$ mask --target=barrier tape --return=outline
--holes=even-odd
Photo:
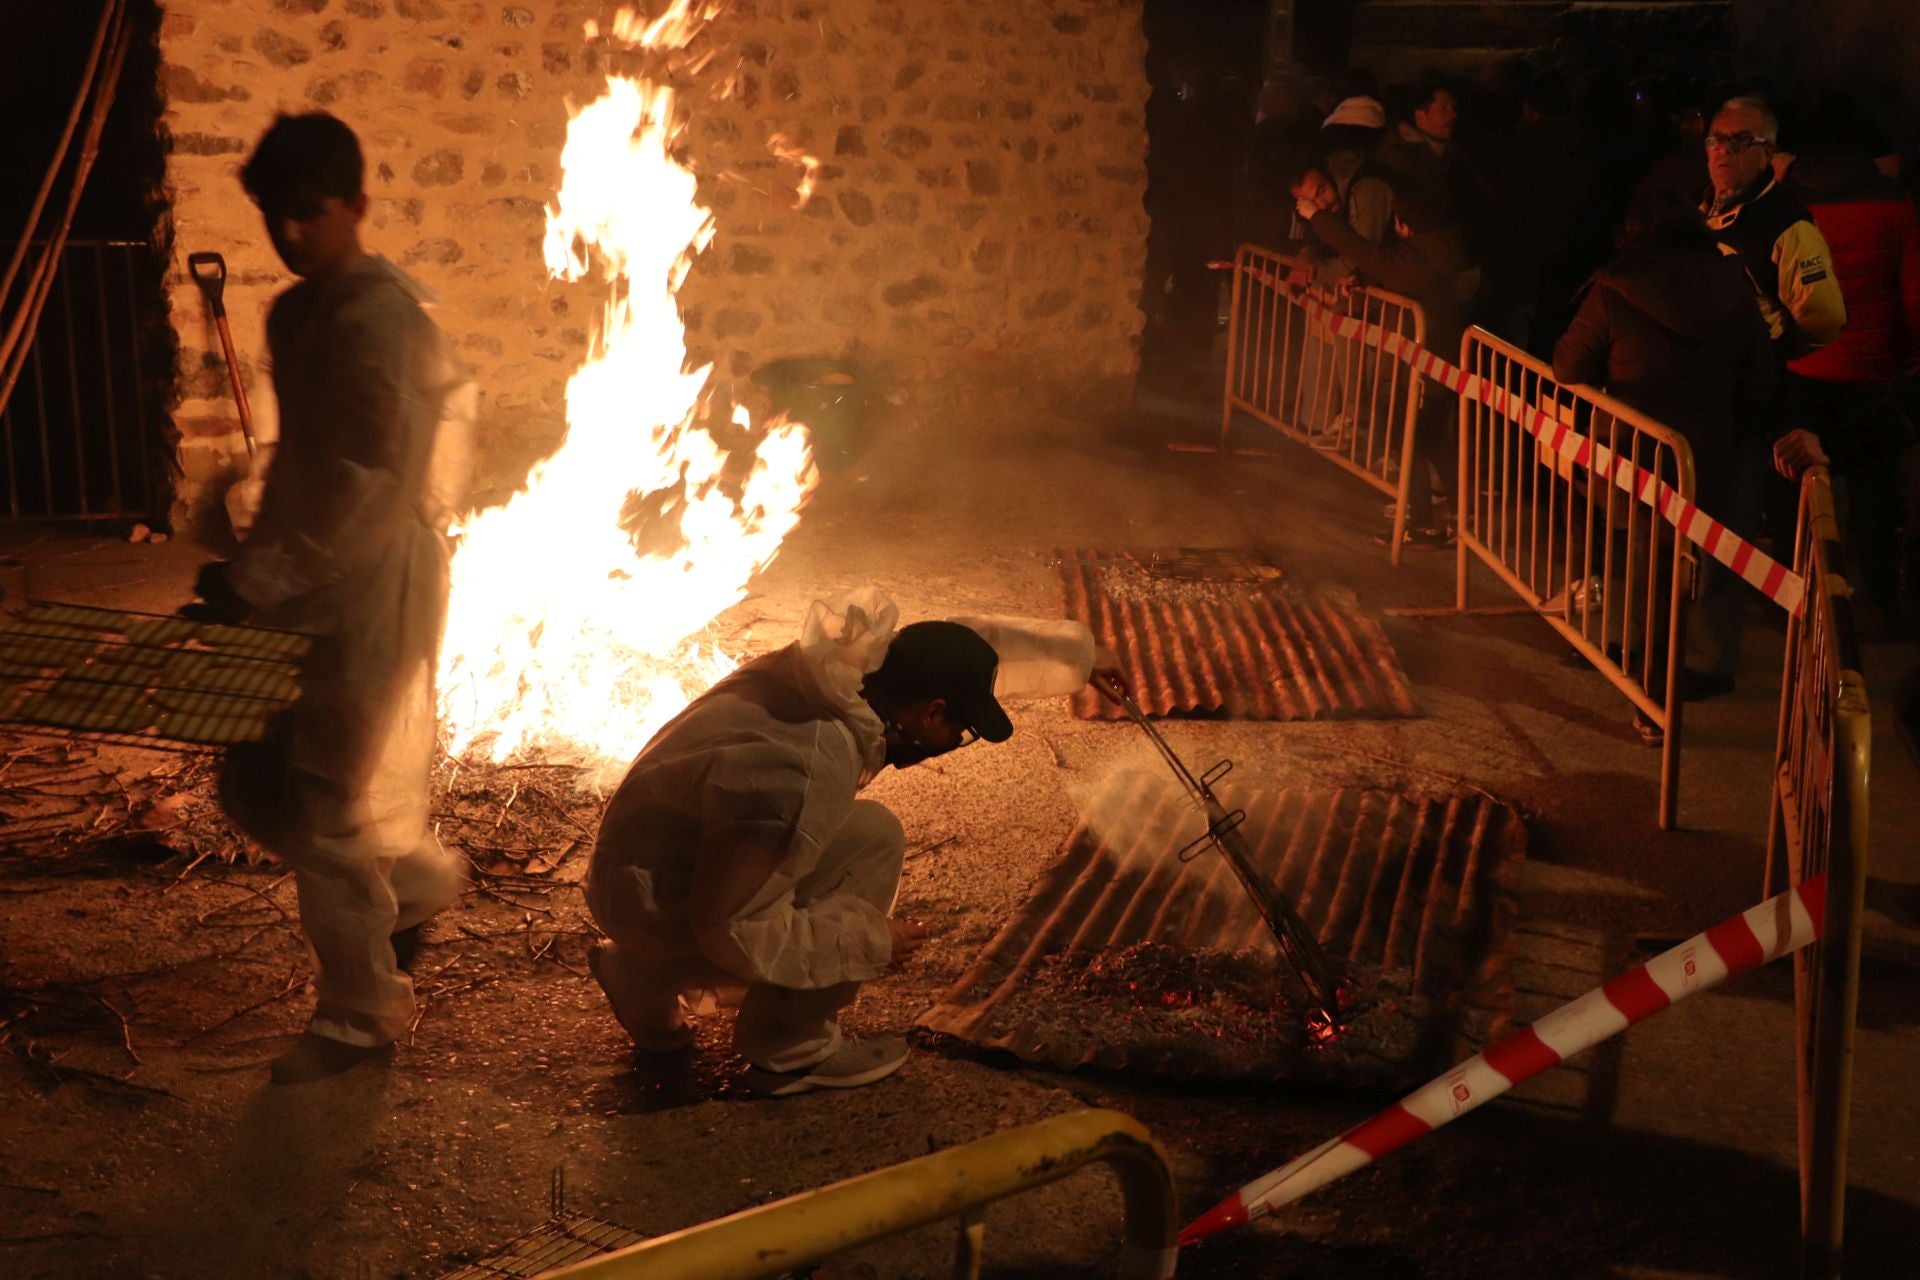
[[[1401,360],[1418,373],[1466,399],[1477,401],[1511,418],[1544,445],[1592,473],[1607,475],[1614,485],[1655,510],[1686,537],[1789,613],[1798,613],[1806,595],[1804,579],[1738,535],[1629,458],[1622,457],[1489,380],[1469,374],[1410,338],[1352,316],[1343,316],[1308,296],[1295,298],[1306,311],[1325,322],[1333,336],[1358,339]],[[1266,271],[1251,270],[1247,274],[1274,288],[1291,291],[1294,286]],[[1235,263],[1213,260],[1210,268],[1236,271]]]
[[[1639,967],[1560,1007],[1530,1026],[1507,1037],[1368,1120],[1243,1187],[1183,1229],[1179,1241],[1183,1247],[1287,1205],[1501,1095],[1514,1086],[1675,1003],[1819,940],[1824,924],[1825,875],[1809,880],[1693,937]]]

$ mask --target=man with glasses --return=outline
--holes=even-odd
[[[590,966],[620,1022],[642,1050],[670,1053],[693,1043],[688,1012],[708,1012],[726,996],[739,999],[732,1044],[750,1065],[745,1082],[758,1094],[780,1096],[873,1083],[900,1068],[909,1052],[899,1037],[843,1039],[837,1019],[865,982],[904,962],[927,936],[924,927],[889,917],[903,872],[904,838],[901,822],[882,804],[856,796],[885,766],[908,767],[980,740],[1004,742],[1014,730],[998,698],[1066,695],[1095,678],[1117,679],[1117,663],[1079,622],[984,618],[916,623],[895,631],[898,609],[881,592],[866,587],[814,605],[796,642],[747,664],[694,701],[643,748],[606,808],[585,887],[590,911],[610,939],[590,952]]]
[[[1728,100],[1715,117],[1704,140],[1713,192],[1702,210],[1724,253],[1739,259],[1755,289],[1761,311],[1782,361],[1800,357],[1833,341],[1846,325],[1846,309],[1826,242],[1806,207],[1774,177],[1773,164],[1777,141],[1777,120],[1762,98],[1743,96]]]
[[[1712,190],[1702,211],[1722,253],[1739,261],[1753,289],[1783,381],[1786,362],[1832,342],[1846,325],[1846,307],[1833,269],[1830,249],[1803,203],[1776,180],[1773,168],[1778,124],[1769,106],[1759,97],[1743,96],[1729,99],[1713,118],[1704,142]],[[1733,691],[1746,609],[1746,587],[1730,570],[1702,556],[1700,587],[1687,637],[1688,652],[1681,690],[1688,701],[1716,697]],[[1727,460],[1728,475],[1700,478],[1702,489],[1718,494],[1714,516],[1742,538],[1757,540],[1763,523],[1769,439],[1785,428],[1803,426],[1790,394],[1781,421],[1749,424]],[[1791,531],[1775,533],[1775,547],[1791,546]]]

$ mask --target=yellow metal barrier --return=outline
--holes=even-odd
[[[1358,339],[1333,336],[1325,319],[1310,315],[1301,304],[1306,297],[1342,317],[1357,317],[1389,334],[1423,344],[1426,329],[1423,309],[1411,299],[1374,287],[1339,289],[1289,284],[1294,272],[1311,270],[1301,259],[1245,244],[1236,253],[1231,293],[1221,446],[1226,451],[1233,414],[1241,411],[1290,437],[1313,446],[1329,460],[1395,499],[1395,519],[1390,547],[1393,563],[1399,563],[1406,520],[1409,481],[1414,465],[1415,423],[1424,383],[1404,362]]]
[[[1840,1275],[1854,1033],[1859,984],[1861,925],[1867,865],[1871,723],[1829,482],[1826,471],[1816,468],[1802,480],[1794,568],[1806,581],[1805,605],[1789,620],[1768,842],[1767,891],[1827,874],[1824,939],[1796,957],[1796,1051],[1802,1203],[1802,1276]]]
[[[948,1218],[962,1220],[955,1276],[978,1277],[984,1241],[983,1207],[993,1201],[1053,1182],[1096,1160],[1111,1165],[1120,1180],[1125,1206],[1124,1250],[1120,1266],[1121,1280],[1162,1280],[1175,1274],[1178,1222],[1173,1179],[1162,1150],[1143,1126],[1129,1116],[1108,1109],[1069,1113],[713,1221],[551,1273],[558,1280],[746,1280],[776,1276],[860,1245]]]
[[[1645,505],[1615,486],[1610,473],[1620,460],[1630,460],[1691,501],[1695,493],[1691,448],[1681,434],[1590,388],[1561,386],[1548,367],[1482,329],[1473,327],[1462,337],[1461,366],[1467,374],[1574,428],[1594,446],[1585,464],[1539,444],[1514,414],[1487,403],[1502,397],[1461,398],[1456,508],[1458,524],[1456,608],[1468,608],[1469,551],[1486,564],[1628,698],[1662,736],[1658,823],[1667,830],[1676,820],[1682,713],[1680,681],[1684,655],[1685,604],[1691,595],[1694,563],[1691,545]]]

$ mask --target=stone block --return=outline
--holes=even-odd
[[[873,223],[876,215],[872,199],[865,193],[856,189],[844,189],[836,193],[836,200],[842,213],[851,224],[863,227]]]
[[[160,90],[170,104],[203,103],[219,103],[231,101],[249,101],[253,94],[243,85],[223,85],[214,83],[186,66],[167,62],[160,69]]]
[[[250,45],[269,65],[278,69],[285,69],[302,64],[310,60],[311,54],[305,45],[272,28],[266,28],[255,33]]]
[[[944,295],[947,291],[946,285],[930,275],[920,274],[909,279],[895,282],[884,287],[881,295],[883,303],[892,307],[905,307],[926,299]]]
[[[464,171],[464,158],[459,151],[449,148],[438,149],[419,159],[412,168],[411,175],[417,185],[424,187],[448,186],[460,180]]]
[[[881,147],[890,154],[902,159],[909,159],[927,151],[933,144],[933,138],[923,130],[907,125],[896,125],[885,130],[881,137]]]

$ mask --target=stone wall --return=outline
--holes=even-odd
[[[1135,366],[1145,234],[1144,42],[1132,0],[731,0],[674,71],[691,122],[684,143],[718,230],[680,295],[694,354],[731,379],[783,355],[849,355],[871,370],[882,392],[950,395],[978,385],[1108,399],[1127,388]],[[476,371],[482,390],[479,492],[499,497],[560,439],[565,379],[585,350],[599,289],[549,281],[540,257],[545,205],[556,193],[569,101],[585,104],[604,88],[606,48],[585,41],[583,23],[610,19],[614,5],[575,0],[170,0],[160,34],[176,265],[170,302],[181,345],[177,423],[188,511],[205,513],[241,452],[217,338],[183,266],[187,253],[210,248],[227,255],[231,322],[243,353],[259,351],[266,305],[288,281],[236,179],[247,150],[277,112],[327,108],[355,127],[367,152],[372,209],[365,240],[445,296],[438,316]],[[817,193],[802,209],[793,207],[799,168],[768,149],[775,134],[821,161]]]

